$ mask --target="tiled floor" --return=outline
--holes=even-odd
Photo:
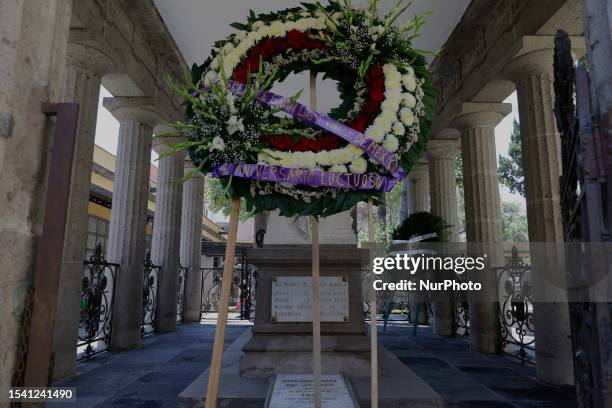
[[[458,338],[443,338],[432,335],[428,328],[419,328],[418,336],[412,337],[412,327],[391,321],[385,333],[380,326],[379,340],[445,398],[447,408],[572,408],[576,406],[573,400],[573,390],[543,385],[535,379],[535,368],[521,364],[507,357],[487,357],[470,351],[465,340]],[[180,326],[177,332],[152,336],[144,340],[142,348],[134,351],[101,355],[79,366],[77,377],[55,385],[76,387],[77,402],[64,404],[68,407],[174,407],[177,395],[209,366],[214,334],[214,324],[189,324]],[[227,332],[226,345],[234,341],[245,329],[245,325],[229,324]],[[54,408],[60,408],[61,404],[53,404]]]
[[[416,338],[404,325],[394,325],[390,324],[385,333],[380,330],[379,341],[444,397],[446,407],[461,408],[572,408],[576,407],[573,388],[550,387],[536,380],[535,366],[525,365],[507,356],[485,356],[469,350],[468,342],[461,338],[445,338],[433,335],[429,328],[419,328]]]

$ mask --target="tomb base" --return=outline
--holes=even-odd
[[[379,346],[378,358],[379,362],[379,392],[378,407],[383,408],[440,408],[444,406],[442,397],[396,357],[383,347]],[[243,349],[253,337],[251,330],[246,330],[244,334],[228,347],[224,355],[220,381],[218,406],[226,408],[264,408],[266,402],[270,397],[270,388],[274,380],[274,375],[266,377],[251,377],[240,374],[244,354]],[[208,369],[178,395],[178,406],[184,408],[199,408],[204,407],[209,373]],[[369,366],[369,352],[363,352],[363,363],[368,366],[368,375],[344,375],[353,391],[360,408],[369,408],[371,404]],[[325,367],[325,355],[323,361]]]

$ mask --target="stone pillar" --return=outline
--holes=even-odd
[[[463,170],[467,242],[476,243],[475,256],[481,256],[481,251],[487,254],[490,265],[495,267],[504,266],[501,210],[497,171],[497,156],[495,146],[495,126],[512,111],[512,106],[508,104],[478,103],[465,103],[460,114],[456,117],[453,124],[461,133],[461,143],[463,162]],[[497,354],[501,351],[498,309],[496,274],[492,269],[480,274],[478,279],[481,283],[484,296],[478,298],[469,295],[470,337],[471,348],[482,353]]]
[[[213,305],[212,300],[212,290],[215,285],[214,280],[214,273],[213,269],[214,267],[215,257],[211,256],[201,256],[201,266],[204,270],[202,277],[201,289],[202,297],[202,310],[208,313],[211,309],[215,309],[216,305]]]
[[[55,127],[41,111],[41,103],[61,101],[67,39],[72,1],[63,0],[0,0],[0,95],[0,209],[0,246],[4,254],[0,258],[0,270],[3,274],[0,289],[0,350],[0,395],[6,395],[21,361],[23,346],[21,337],[25,310],[31,300],[30,291],[33,280],[33,267],[37,254],[37,241],[41,234],[47,188],[47,165],[50,155],[49,139]]]
[[[151,253],[153,263],[162,267],[158,290],[158,302],[156,310],[156,332],[176,331],[178,286],[180,260],[181,218],[183,186],[181,180],[184,175],[185,152],[172,153],[170,145],[181,140],[174,137],[156,137],[153,141],[153,148],[160,156],[158,160],[158,176]],[[167,132],[172,130],[160,126],[156,131]]]
[[[444,139],[431,140],[428,145],[429,165],[429,177],[431,208],[431,213],[444,219],[449,227],[448,241],[453,242],[457,242],[458,226],[457,201],[457,189],[455,167],[456,159],[459,153],[459,133],[453,129],[446,129],[440,134]]]
[[[407,176],[404,180],[402,184],[402,188],[400,196],[400,209],[399,224],[401,225],[406,218],[410,215],[411,209],[411,200],[410,202],[411,190],[410,186],[411,184],[410,180]]]
[[[451,129],[446,129],[439,136],[443,138],[430,141],[428,145],[430,193],[431,203],[431,213],[444,219],[450,227],[449,242],[457,242],[457,226],[458,222],[457,207],[457,196],[455,166],[456,158],[459,153],[458,133]],[[450,336],[454,335],[454,304],[451,294],[441,293],[432,301],[433,315],[433,332],[439,335]]]
[[[201,313],[201,302],[202,276],[200,271],[202,254],[202,232],[205,176],[200,172],[193,173],[195,167],[189,158],[185,161],[185,175],[192,174],[183,184],[182,214],[180,248],[180,263],[187,268],[183,306],[183,321],[188,322],[199,322]]]
[[[105,54],[91,47],[69,43],[68,48],[63,101],[79,103],[79,119],[70,187],[63,256],[60,277],[54,334],[54,367],[53,378],[57,380],[74,375],[76,366],[76,349],[79,320],[79,304],[83,263],[87,248],[88,208],[98,103],[102,76],[112,68],[112,63]]]
[[[592,104],[596,115],[612,115],[612,64],[609,63],[612,59],[612,3],[598,0],[582,0],[582,6],[583,16],[589,66],[589,75],[591,84]],[[612,121],[612,117],[607,120]]]
[[[410,185],[410,214],[421,212],[430,212],[430,198],[429,169],[428,164],[425,162],[417,165],[412,168],[409,173],[408,178]],[[418,322],[418,324],[427,324],[428,320],[428,312],[427,293],[420,292],[410,292],[410,317],[412,323]],[[419,312],[419,317],[417,322],[416,318],[416,311],[418,306]]]
[[[410,213],[423,212],[430,212],[430,192],[429,171],[429,167],[427,163],[421,163],[412,168],[408,176],[411,184],[410,193]]]
[[[560,201],[560,178],[561,171],[560,142],[553,111],[554,102],[553,72],[553,38],[544,43],[537,37],[524,37],[522,41],[522,49],[505,68],[504,72],[517,86],[518,102],[521,127],[521,141],[523,156],[529,237],[530,243],[563,241]],[[534,324],[536,328],[536,366],[539,379],[546,382],[560,385],[573,383],[573,364],[568,301],[559,300],[546,303],[542,302],[534,304]],[[537,266],[534,262],[534,273],[537,274]],[[542,289],[534,286],[534,290]]]
[[[126,97],[104,98],[103,105],[120,121],[119,140],[114,181],[112,207],[107,254],[108,261],[120,264],[115,290],[111,346],[112,350],[124,350],[136,348],[140,343],[140,330],[142,315],[143,278],[144,270],[146,217],[149,188],[151,149],[153,128],[160,115],[151,105],[151,101],[147,98]]]

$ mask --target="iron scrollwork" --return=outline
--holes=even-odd
[[[232,285],[230,295],[230,299],[231,305],[239,306],[239,316],[241,320],[249,320],[255,308],[255,296],[257,281],[257,273],[246,261],[245,257],[241,255],[241,262],[234,266],[232,277]],[[223,275],[223,267],[215,267],[213,268],[201,268],[202,281],[201,294],[202,301],[201,310],[201,317],[202,319],[209,313],[219,312],[219,301]]]
[[[469,315],[469,308],[468,295],[466,291],[459,291],[454,294],[454,303],[455,309],[454,314],[454,318],[455,328],[454,326],[455,335],[466,338],[468,338],[470,334],[469,329],[470,316]],[[464,275],[459,275],[458,281],[465,281],[466,279]]]
[[[113,263],[108,263],[102,253],[102,245],[97,241],[94,253],[88,260],[84,261],[84,271],[81,283],[80,312],[77,351],[77,360],[88,359],[101,352],[108,350],[111,338],[114,297],[116,277],[120,265]]]
[[[531,275],[531,266],[520,257],[517,248],[513,247],[511,257],[499,275],[500,301],[500,311],[502,346],[505,353],[519,359],[523,362],[532,362],[534,355],[535,336],[534,329]]]
[[[144,267],[143,299],[142,304],[141,338],[144,337],[154,332],[156,328],[157,290],[162,267],[152,264],[150,250],[147,250],[145,258]]]
[[[186,278],[188,272],[188,268],[184,267],[185,266],[180,265],[178,271],[178,282],[177,305],[177,322],[180,323],[183,321],[183,306]]]

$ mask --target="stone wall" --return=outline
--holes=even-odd
[[[47,102],[58,102],[61,96],[67,38],[72,0],[0,0],[0,142],[0,257],[0,274],[2,278],[0,291],[0,395],[6,395],[6,387],[10,386],[14,372],[21,357],[20,351],[24,345],[22,338],[24,308],[29,301],[36,257],[37,240],[40,236],[47,188],[47,166],[54,127],[41,111],[41,104]]]

